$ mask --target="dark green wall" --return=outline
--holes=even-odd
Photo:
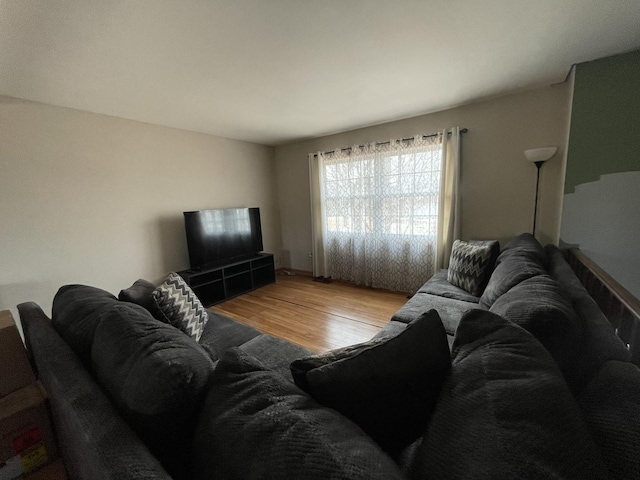
[[[602,174],[632,171],[640,171],[640,50],[580,64],[576,67],[565,185],[565,193],[573,193],[576,186],[583,183],[597,181]]]
[[[576,67],[573,99],[560,239],[560,244],[576,246],[640,300],[640,251],[637,247],[637,240],[640,236],[640,50],[581,64]]]

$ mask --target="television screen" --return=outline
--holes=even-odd
[[[185,229],[191,269],[197,269],[250,256],[262,251],[263,247],[259,208],[230,208],[184,212]]]

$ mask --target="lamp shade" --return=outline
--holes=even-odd
[[[541,148],[537,148],[525,150],[524,153],[526,159],[531,162],[543,162],[549,160],[557,152],[558,148],[556,147],[543,147]]]

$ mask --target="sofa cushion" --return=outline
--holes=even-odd
[[[152,295],[157,305],[163,316],[163,320],[177,328],[196,340],[199,341],[205,326],[209,318],[203,305],[193,291],[187,284],[181,276],[176,273],[172,273],[153,291]]]
[[[560,372],[548,352],[532,335],[517,325],[490,312],[475,309],[463,317],[459,325],[453,349],[453,362],[451,372],[443,387],[419,453],[416,478],[469,479],[487,479],[502,478],[519,479],[545,478],[607,479],[607,472],[583,422],[576,404]]]
[[[432,276],[423,286],[418,289],[417,293],[424,293],[467,302],[478,303],[480,298],[477,296],[471,294],[465,290],[452,284],[447,280],[448,274],[448,269],[441,269]]]
[[[569,299],[565,295],[558,283],[546,274],[532,277],[523,281],[498,298],[489,310],[511,321],[524,328],[540,341],[551,354],[563,373],[569,377],[574,368],[581,341],[581,332],[576,314]]]
[[[241,345],[258,336],[263,335],[257,329],[241,323],[233,319],[211,311],[206,310],[209,319],[204,328],[201,336],[199,340],[200,345],[208,352],[211,358],[215,361],[221,358],[227,350],[233,347]]]
[[[480,296],[482,293],[489,279],[497,256],[499,252],[499,245],[497,241],[484,241],[466,242],[458,239],[454,241],[450,257],[447,279],[449,283],[462,289],[474,296]]]
[[[396,321],[390,320],[371,340],[378,339],[383,339],[390,338],[396,336],[400,333],[405,330],[408,324]]]
[[[394,314],[391,320],[407,324],[416,319],[426,312],[433,309],[437,311],[439,315],[446,332],[453,336],[463,314],[472,309],[478,308],[478,303],[467,302],[425,293],[416,293]]]
[[[193,432],[197,413],[204,397],[206,384],[213,370],[212,360],[195,341],[173,327],[154,319],[146,309],[134,304],[120,303],[109,310],[105,319],[96,329],[92,353],[93,370],[98,381],[109,395],[124,418],[145,442],[172,474],[182,473]]]
[[[451,362],[446,333],[436,311],[431,310],[412,322],[395,337],[379,338],[370,341],[297,360],[291,364],[291,371],[296,384],[309,393],[319,402],[340,412],[353,420],[387,452],[395,456],[422,434],[435,403],[440,386],[450,367]]]
[[[145,308],[158,320],[164,320],[163,315],[156,303],[152,295],[152,294],[156,287],[153,283],[143,279],[138,279],[128,288],[120,291],[118,297],[119,300],[137,304]]]
[[[95,330],[98,324],[103,321],[106,314],[112,306],[118,304],[117,298],[110,293],[98,288],[84,285],[65,285],[59,289],[53,300],[52,313],[52,324],[56,330],[88,367],[91,362],[91,351]]]
[[[212,384],[199,420],[193,447],[194,478],[203,480],[212,478],[277,479],[398,479],[403,478],[395,464],[355,424],[332,409],[321,406],[295,385],[278,374],[265,368],[255,359],[233,347],[221,359],[212,377]]]
[[[480,299],[480,306],[489,309],[499,297],[524,280],[539,275],[545,274],[546,271],[542,264],[535,259],[527,256],[519,255],[512,255],[505,258],[499,263],[496,266]]]
[[[237,347],[248,355],[259,359],[261,364],[266,368],[280,374],[288,380],[293,381],[290,369],[291,362],[302,357],[312,355],[314,352],[285,340],[277,337],[266,334],[262,334]]]
[[[612,478],[616,480],[635,478],[640,477],[640,405],[640,370],[634,364],[616,361],[607,361],[576,398],[582,411],[583,416],[595,442],[602,452]]]

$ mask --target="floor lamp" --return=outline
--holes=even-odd
[[[537,148],[525,150],[524,153],[526,159],[534,164],[537,168],[536,192],[534,210],[533,229],[532,233],[535,237],[537,214],[540,174],[540,170],[543,164],[557,153],[557,147],[543,147],[541,148]]]

